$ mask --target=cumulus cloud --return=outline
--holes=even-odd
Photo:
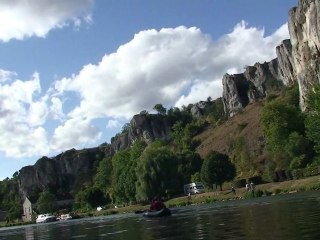
[[[30,80],[24,81],[16,79],[13,80],[9,75],[14,76],[16,74],[9,74],[7,79],[4,85],[0,83],[0,130],[1,134],[0,141],[0,151],[4,152],[7,156],[12,157],[33,156],[36,154],[47,153],[46,136],[46,132],[44,128],[40,126],[45,122],[47,113],[46,104],[41,100],[39,101],[34,98],[35,95],[39,95],[41,92],[39,74],[35,73]]]
[[[47,0],[0,0],[0,40],[5,42],[13,39],[17,39],[21,40],[27,37],[35,36],[40,37],[45,37],[51,29],[61,28],[70,24],[73,24],[77,29],[83,21],[87,22],[91,21],[90,13],[93,2],[93,0]]]
[[[16,74],[0,69],[0,73],[5,73],[0,77],[6,81],[0,81],[0,151],[4,153],[8,157],[30,157],[46,155],[56,150],[61,151],[67,148],[82,146],[85,144],[89,144],[96,140],[100,137],[100,133],[95,127],[90,124],[90,121],[82,119],[73,119],[64,122],[62,126],[58,126],[54,131],[54,136],[48,135],[48,122],[55,120],[64,121],[66,117],[63,112],[61,99],[56,96],[51,96],[47,93],[42,93],[40,82],[40,77],[38,73],[34,73],[31,79],[23,81],[15,78]]]
[[[243,21],[234,27],[233,31],[214,41],[199,29],[194,27],[188,28],[182,26],[175,28],[166,28],[159,30],[147,30],[137,33],[131,41],[119,47],[117,51],[109,55],[105,55],[99,63],[86,65],[79,73],[69,78],[65,78],[56,82],[56,88],[59,93],[71,91],[79,93],[81,97],[81,102],[68,116],[72,118],[83,116],[93,118],[105,116],[114,117],[130,117],[144,109],[149,110],[157,103],[161,103],[166,106],[179,106],[203,100],[210,96],[214,99],[221,96],[222,90],[221,80],[224,73],[242,72],[245,65],[251,65],[258,61],[268,61],[275,57],[275,48],[281,41],[289,36],[287,26],[283,26],[273,34],[265,37],[264,29],[253,28]]]
[[[0,70],[0,83],[3,83],[9,80],[13,77],[17,75],[15,72],[8,71],[1,69]]]
[[[118,48],[116,52],[104,56],[99,63],[85,65],[80,72],[69,77],[65,77],[55,82],[52,88],[45,92],[41,89],[39,73],[35,73],[30,80],[23,81],[18,79],[16,73],[0,69],[0,151],[11,157],[36,156],[47,155],[53,152],[60,151],[71,148],[81,148],[99,141],[102,133],[95,124],[97,119],[107,118],[107,129],[120,127],[119,119],[128,119],[143,110],[152,111],[154,104],[161,103],[166,107],[187,105],[210,97],[214,99],[222,95],[222,85],[221,81],[223,74],[242,72],[245,65],[251,65],[258,61],[262,62],[270,60],[275,57],[275,48],[281,41],[289,36],[286,24],[269,36],[265,36],[264,30],[249,26],[244,22],[239,22],[231,32],[216,40],[212,39],[196,27],[187,28],[183,26],[175,28],[166,28],[159,30],[147,30],[137,33],[132,40]],[[81,99],[72,107],[65,107],[66,103],[70,98],[70,93]],[[50,122],[54,122],[53,126],[47,127]]]
[[[119,121],[117,120],[112,119],[110,120],[109,120],[106,127],[109,128],[117,128],[121,127],[121,125]]]
[[[84,143],[87,144],[96,142],[101,136],[101,132],[94,126],[90,122],[90,120],[82,118],[75,118],[67,120],[63,125],[56,128],[54,132],[53,139],[51,145],[53,149],[58,150],[64,149],[68,149],[72,148],[76,146],[82,146]]]

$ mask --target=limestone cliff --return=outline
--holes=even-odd
[[[49,189],[57,194],[60,199],[66,196],[70,196],[75,190],[80,188],[85,183],[92,180],[100,160],[107,156],[111,156],[116,152],[128,148],[132,143],[138,139],[144,139],[148,144],[157,139],[163,139],[168,140],[170,137],[170,125],[167,118],[159,114],[155,115],[143,114],[138,114],[133,117],[126,133],[119,134],[113,138],[111,144],[103,144],[98,147],[94,148],[79,150],[72,149],[62,153],[52,158],[47,157],[43,157],[38,160],[35,165],[23,167],[19,172],[19,188],[22,197],[27,196],[35,198],[38,192]]]
[[[290,36],[292,45],[292,54],[295,70],[300,91],[300,104],[302,109],[305,110],[306,106],[306,96],[308,92],[315,84],[319,84],[320,78],[320,4],[320,0],[299,0],[298,7],[292,8],[289,13],[289,19],[288,23]]]
[[[91,179],[99,161],[105,156],[105,148],[101,147],[99,148],[95,148],[79,150],[72,149],[62,153],[52,158],[43,157],[38,160],[35,165],[23,167],[19,172],[19,188],[22,196],[28,196],[32,198],[36,198],[37,193],[46,189],[49,189],[58,195],[63,198],[63,195],[70,196],[74,188],[79,188],[82,184]]]
[[[278,59],[271,60],[273,61],[262,63],[257,63],[253,66],[247,66],[244,73],[231,75],[225,74],[222,80],[223,88],[223,101],[225,113],[230,117],[234,116],[237,112],[245,107],[249,104],[267,96],[271,92],[279,88],[283,85],[283,81],[281,81]]]
[[[258,63],[253,66],[249,66],[244,73],[232,75],[226,74],[223,78],[223,99],[225,111],[229,117],[234,116],[237,112],[245,107],[250,103],[260,98],[267,96],[271,89],[267,85],[281,82],[285,86],[289,86],[295,83],[299,83],[300,95],[300,105],[302,110],[306,110],[306,97],[311,88],[320,82],[320,0],[299,0],[298,6],[291,9],[289,13],[289,19],[288,24],[290,36],[290,40],[285,40],[276,48],[277,58],[268,63],[260,64]]]
[[[138,139],[144,140],[148,145],[156,139],[170,140],[170,124],[167,117],[160,114],[152,115],[154,114],[138,114],[133,116],[132,120],[130,121],[130,125],[127,131],[118,135],[111,139],[111,154],[121,150],[125,149],[131,145]]]

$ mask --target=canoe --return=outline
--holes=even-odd
[[[159,217],[170,216],[171,214],[171,212],[169,208],[164,208],[158,211],[148,211],[143,213],[143,216],[146,217]]]

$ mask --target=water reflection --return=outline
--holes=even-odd
[[[35,239],[34,236],[34,232],[33,228],[25,228],[25,240],[34,240]]]
[[[120,215],[96,218],[92,218],[70,221],[3,229],[0,229],[0,239],[25,239],[29,240],[40,239],[126,239],[134,240],[139,239],[151,240],[158,239],[249,239],[320,239],[320,206],[319,191],[314,193],[290,195],[284,196],[268,197],[250,200],[223,202],[206,205],[193,206],[176,209],[170,217],[150,219],[144,218],[140,215],[132,214]]]

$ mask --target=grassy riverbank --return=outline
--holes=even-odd
[[[281,182],[269,183],[257,185],[255,189],[255,192],[260,194],[255,194],[255,196],[261,196],[283,194],[287,194],[297,192],[303,192],[307,191],[320,190],[320,176],[314,176],[308,178],[296,180],[292,180]],[[200,204],[207,203],[213,203],[217,201],[222,201],[243,199],[248,197],[252,197],[252,195],[246,192],[245,188],[237,188],[235,194],[230,191],[230,189],[222,191],[208,192],[201,194],[193,195],[190,200],[185,196],[174,198],[167,201],[164,203],[169,207],[180,207],[190,205]],[[85,217],[103,216],[108,215],[123,213],[132,213],[138,210],[148,209],[149,205],[145,205],[137,204],[123,207],[108,209],[104,209],[100,211],[92,211],[84,213],[80,213],[80,216]],[[0,222],[0,227],[5,227],[25,224],[26,223],[19,222],[6,224],[5,222]]]
[[[257,185],[255,189],[255,192],[263,196],[269,195],[286,194],[297,192],[303,192],[307,191],[320,190],[320,176],[315,176],[307,178],[295,180],[291,180],[282,182],[275,182]],[[212,203],[218,201],[234,200],[243,199],[248,197],[252,197],[252,195],[246,192],[245,188],[237,188],[235,194],[228,189],[223,191],[207,192],[202,194],[194,195],[188,200],[187,196],[176,197],[165,202],[168,207],[180,207],[190,205],[208,203]],[[93,211],[89,213],[84,213],[83,216],[98,216],[114,214],[123,213],[128,213],[143,209],[147,209],[150,205],[132,205],[119,208],[115,209],[108,209],[100,211]]]

